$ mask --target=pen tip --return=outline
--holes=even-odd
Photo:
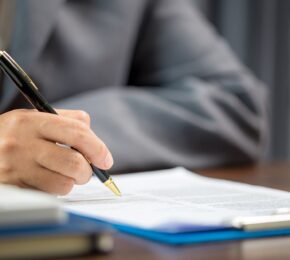
[[[115,195],[119,196],[123,196],[122,195],[120,191],[114,182],[111,177],[104,183]]]

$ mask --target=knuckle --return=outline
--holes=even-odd
[[[39,122],[39,127],[40,131],[47,130],[48,126],[47,128],[49,122],[47,121],[49,120],[43,120]]]
[[[40,132],[47,133],[45,132],[49,131],[55,127],[55,126],[60,125],[61,125],[61,121],[62,121],[61,117],[55,116],[51,117],[51,114],[50,116],[46,116],[41,119],[38,123],[38,128]]]
[[[21,108],[16,110],[21,113],[27,113],[33,111],[38,111],[35,109],[25,109]]]
[[[19,126],[20,124],[27,123],[29,119],[29,118],[28,114],[23,111],[16,111],[18,112],[14,112],[10,118],[10,121],[12,125]]]
[[[74,126],[75,130],[75,141],[77,145],[81,145],[86,141],[88,134],[88,128],[85,124],[79,123]]]
[[[19,114],[28,113],[32,111],[32,109],[28,109],[18,108],[20,109],[15,109],[8,112],[9,113],[15,115],[15,114]]]
[[[70,165],[71,171],[75,173],[79,173],[82,172],[83,168],[84,168],[83,165],[84,160],[83,156],[79,153],[75,152],[75,154],[74,152],[70,159]]]
[[[62,184],[61,188],[57,193],[60,195],[65,195],[69,193],[72,189],[74,185],[74,183],[75,183],[73,179],[69,178],[65,178]]]
[[[69,164],[70,165],[67,170],[69,171],[69,176],[74,179],[77,184],[83,184],[87,183],[92,175],[91,168],[85,158],[79,153],[75,152],[70,159]]]
[[[7,161],[2,161],[0,165],[0,170],[1,174],[5,174],[9,173],[9,174],[13,172],[14,169],[12,164]]]
[[[84,184],[90,181],[90,180],[92,176],[92,171],[91,167],[88,167],[88,171],[84,174]]]
[[[78,184],[83,184],[81,185],[88,183],[90,179],[92,176],[92,172],[91,170],[87,170],[87,171],[82,172],[81,176],[79,177],[81,177],[79,181],[78,180]]]
[[[88,123],[90,122],[90,118],[89,114],[85,111],[81,110],[77,110],[76,113],[77,118],[82,121]]]
[[[18,146],[18,143],[16,138],[14,137],[7,137],[3,139],[0,142],[0,153],[4,153],[5,154],[10,153],[16,150]]]

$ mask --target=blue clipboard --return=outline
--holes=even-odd
[[[141,228],[128,225],[113,223],[91,217],[83,216],[85,218],[93,220],[99,223],[105,223],[110,225],[118,231],[123,232],[147,239],[158,242],[173,245],[178,245],[195,244],[213,242],[235,240],[249,239],[269,237],[282,236],[290,235],[290,228],[285,228],[269,230],[250,231],[246,231],[235,228],[230,227],[216,226],[196,226],[189,231],[189,230],[183,232],[175,233],[171,233]]]

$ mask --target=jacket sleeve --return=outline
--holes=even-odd
[[[249,71],[238,62],[227,45],[197,11],[189,0],[159,0],[154,3],[144,19],[139,35],[133,57],[128,87],[122,89],[102,90],[96,93],[89,93],[67,101],[67,107],[81,107],[87,110],[92,116],[92,128],[108,145],[112,152],[115,160],[113,171],[129,171],[162,168],[180,165],[189,168],[199,168],[254,161],[259,159],[264,147],[267,134],[267,94],[264,85],[252,76]],[[98,109],[93,109],[94,104],[98,104]]]

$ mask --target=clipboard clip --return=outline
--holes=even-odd
[[[236,217],[232,219],[231,223],[233,227],[247,231],[253,231],[264,230],[275,229],[290,228],[290,208],[279,208],[272,213],[272,215],[252,216],[250,216]]]

